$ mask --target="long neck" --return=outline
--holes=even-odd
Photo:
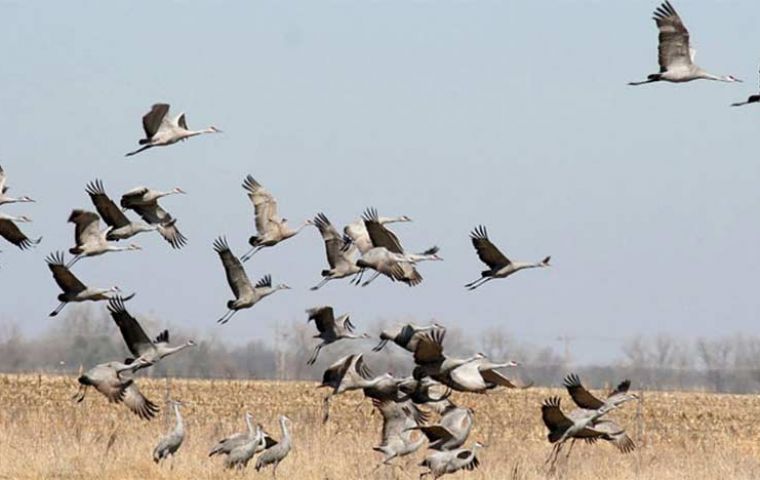
[[[249,432],[252,436],[255,432],[255,430],[253,425],[251,421],[251,417],[248,415],[246,415],[245,420],[246,418],[246,423],[248,427]]]
[[[285,419],[281,419],[280,423],[282,434],[281,443],[285,444],[285,445],[289,446],[291,441],[290,432]]]
[[[175,431],[176,430],[181,430],[184,428],[182,416],[181,417],[179,406],[180,405],[176,404],[174,406],[176,421]]]
[[[182,344],[175,347],[166,347],[162,350],[161,355],[162,357],[166,356],[171,355],[182,350],[191,346],[191,344],[187,343],[183,344]]]
[[[405,222],[406,220],[405,218],[400,216],[395,216],[397,217],[379,217],[377,221],[381,224],[396,223],[401,222]]]
[[[698,73],[698,77],[700,78],[709,80],[727,82],[731,82],[731,80],[726,77],[722,76],[718,76],[705,71],[700,69]]]

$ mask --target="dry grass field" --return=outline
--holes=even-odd
[[[314,383],[241,381],[172,380],[169,386],[172,395],[190,404],[184,408],[188,436],[172,467],[155,465],[150,456],[156,441],[169,424],[163,413],[151,422],[141,421],[121,406],[109,405],[103,397],[91,390],[83,404],[75,404],[69,399],[76,389],[74,378],[30,375],[0,375],[0,478],[70,479],[163,479],[271,477],[271,471],[255,473],[251,465],[243,474],[224,471],[220,458],[207,458],[207,450],[219,437],[244,429],[242,414],[247,409],[272,433],[279,436],[276,417],[284,412],[294,420],[294,450],[278,470],[278,477],[290,479],[368,479],[417,478],[423,451],[400,462],[404,468],[384,468],[372,472],[380,455],[370,448],[377,443],[381,420],[368,401],[353,393],[335,399],[328,425],[320,424],[322,391],[316,390]],[[645,393],[642,404],[629,404],[613,416],[627,426],[640,448],[634,454],[622,455],[606,444],[595,447],[577,444],[568,463],[555,477],[570,479],[660,479],[707,478],[756,479],[760,477],[760,397],[690,393],[651,393]],[[455,400],[476,410],[476,425],[471,438],[487,444],[479,471],[459,473],[448,478],[495,479],[523,479],[548,478],[543,463],[549,449],[538,409],[542,398],[558,393],[568,407],[569,399],[564,391],[535,388],[523,391],[499,391],[486,395],[457,396]],[[161,406],[168,387],[165,381],[140,379],[140,388]]]

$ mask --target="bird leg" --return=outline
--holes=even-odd
[[[51,317],[53,317],[59,314],[62,309],[66,306],[67,302],[61,302],[57,308],[52,312],[48,315]]]
[[[360,285],[363,287],[365,287],[368,285],[377,278],[380,274],[380,272],[376,271],[370,279],[369,279]]]
[[[372,351],[377,352],[381,351],[385,346],[387,344],[388,340],[384,339],[380,341],[380,342],[377,346],[373,347]]]
[[[321,349],[324,345],[324,343],[320,343],[315,349],[312,355],[308,361],[307,362],[308,365],[313,365],[316,361],[318,355]]]
[[[256,246],[258,247],[254,247],[241,257],[241,261],[243,262],[247,262],[253,255],[263,248],[263,246]]]
[[[360,282],[363,276],[365,270],[366,269],[362,268],[354,276],[350,283],[354,285],[358,285]]]
[[[566,454],[565,459],[566,461],[569,457],[576,440],[574,437],[571,441],[570,445]]]
[[[477,280],[465,286],[470,290],[473,290],[481,286],[489,281],[493,279],[493,277],[484,277],[482,278]]]
[[[331,395],[327,395],[323,400],[323,424],[327,422],[329,418],[329,413],[330,401]]]
[[[333,279],[329,277],[325,277],[327,278],[324,278],[316,285],[310,288],[310,290],[315,291],[322,287],[323,286],[329,281]]]
[[[87,385],[82,385],[80,384],[76,393],[72,396],[72,400],[76,400],[78,402],[76,403],[80,403],[84,400],[87,389]]]
[[[230,309],[218,320],[217,319],[217,323],[224,324],[225,324],[234,316],[237,311],[238,310],[234,310]]]
[[[132,156],[141,152],[148,149],[153,147],[153,145],[146,145],[134,151],[125,154],[125,156]]]

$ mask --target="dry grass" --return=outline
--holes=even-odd
[[[323,426],[320,421],[322,393],[312,383],[184,380],[171,382],[171,395],[190,403],[184,410],[189,435],[172,468],[155,466],[150,455],[157,439],[169,425],[163,414],[150,422],[140,421],[124,408],[107,404],[104,398],[92,390],[83,404],[73,404],[70,399],[77,387],[71,377],[0,375],[0,478],[159,479],[270,477],[270,472],[255,474],[251,466],[243,475],[224,471],[220,459],[208,459],[207,450],[221,436],[244,429],[242,414],[247,408],[273,433],[279,436],[276,417],[284,412],[294,420],[294,452],[280,467],[278,477],[301,480],[314,479],[417,478],[422,452],[400,463],[408,468],[384,468],[372,473],[379,455],[370,449],[378,441],[380,418],[358,394],[343,395],[334,401],[331,421]],[[642,405],[628,405],[614,416],[627,426],[641,448],[634,454],[622,456],[609,445],[576,446],[569,462],[558,475],[566,479],[629,478],[663,479],[706,478],[760,479],[760,415],[760,398],[753,396],[719,395],[691,393],[646,393]],[[500,391],[484,396],[459,396],[456,401],[476,409],[476,426],[470,439],[487,443],[479,471],[460,473],[449,478],[496,479],[530,479],[547,477],[543,462],[549,450],[538,406],[547,395],[560,394],[565,405],[570,401],[564,392],[542,389],[521,391]],[[166,382],[140,379],[141,389],[156,402],[165,398]]]

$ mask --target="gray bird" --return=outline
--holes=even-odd
[[[23,250],[30,248],[40,243],[43,237],[41,237],[34,239],[30,238],[20,230],[16,223],[28,223],[32,220],[26,216],[11,216],[0,212],[0,236],[9,242]]]
[[[444,356],[442,343],[445,337],[446,329],[434,329],[421,335],[414,351],[414,360],[417,366],[414,368],[413,373],[414,378],[419,380],[426,376],[431,377],[441,382],[440,378],[445,378],[452,370],[465,364],[479,360],[483,358],[483,354],[477,354],[471,357],[462,359]]]
[[[134,151],[128,152],[125,156],[131,156],[151,148],[158,146],[168,146],[195,136],[210,133],[219,133],[222,131],[213,126],[204,129],[194,131],[189,129],[186,120],[186,116],[184,112],[174,117],[169,115],[170,105],[165,103],[158,103],[151,106],[151,110],[142,117],[142,121],[145,137],[137,142],[143,146]]]
[[[211,449],[209,453],[209,457],[219,454],[228,454],[235,448],[242,444],[253,435],[255,434],[255,428],[252,422],[253,416],[250,412],[246,412],[244,418],[247,428],[247,432],[236,433],[220,440]]]
[[[479,450],[485,446],[479,442],[475,442],[471,448],[467,449],[458,449],[447,451],[435,451],[427,456],[420,465],[429,469],[419,475],[421,479],[430,474],[436,479],[446,474],[454,473],[460,470],[473,470],[480,465],[477,455]]]
[[[255,467],[256,471],[266,467],[273,464],[273,477],[276,477],[276,471],[278,466],[288,455],[292,447],[292,440],[290,430],[292,423],[289,417],[282,415],[279,420],[282,435],[279,441],[271,445],[266,447],[264,451],[260,454],[256,461]]]
[[[436,323],[426,326],[419,326],[412,323],[400,324],[388,329],[382,331],[380,335],[381,342],[372,349],[376,352],[381,351],[386,345],[390,341],[410,352],[414,353],[422,336],[429,332],[438,330],[445,331],[446,328]]]
[[[180,411],[181,402],[177,400],[170,400],[169,403],[174,409],[176,421],[174,428],[161,438],[158,443],[153,452],[153,458],[154,462],[158,463],[171,456],[172,459],[184,441],[185,435],[185,430],[183,420]]]
[[[122,403],[142,419],[151,420],[159,410],[157,406],[143,395],[139,390],[133,379],[129,378],[122,378],[122,373],[133,371],[143,367],[141,360],[132,363],[110,362],[97,365],[80,375],[78,379],[80,386],[74,397],[79,404],[83,401],[89,387],[93,387],[102,394],[112,403]]]
[[[358,273],[361,269],[355,264],[354,255],[356,248],[353,244],[350,237],[346,236],[342,237],[329,220],[324,213],[318,213],[312,221],[319,231],[323,239],[328,263],[330,268],[321,271],[321,275],[323,278],[319,283],[311,288],[311,290],[317,290],[331,280],[344,278]]]
[[[390,461],[397,457],[403,457],[414,453],[421,448],[425,440],[422,434],[415,438],[412,430],[427,421],[427,415],[410,401],[401,402],[373,399],[373,406],[379,410],[383,418],[381,441],[380,445],[373,447],[373,450],[383,453],[384,457],[380,465],[391,465]]]
[[[353,333],[355,327],[352,323],[348,314],[343,314],[336,319],[334,315],[334,309],[330,306],[320,306],[306,310],[308,317],[308,322],[313,320],[319,332],[319,333],[313,337],[322,339],[321,343],[317,345],[312,355],[306,363],[310,365],[314,364],[321,349],[325,346],[343,339],[357,339],[370,338],[367,334],[358,335]]]
[[[133,189],[122,195],[120,203],[123,209],[130,209],[136,212],[142,219],[142,220],[155,227],[162,236],[173,248],[177,249],[183,247],[187,242],[187,238],[181,233],[176,225],[176,219],[162,207],[158,203],[159,199],[168,195],[177,194],[186,194],[186,192],[180,188],[176,188],[168,192],[162,192],[153,190],[142,186]]]
[[[106,193],[103,184],[101,180],[97,179],[88,184],[86,189],[97,212],[109,228],[106,232],[106,240],[111,241],[124,240],[132,237],[140,233],[158,230],[158,226],[139,222],[132,222],[116,204],[111,199]]]
[[[427,438],[429,442],[428,448],[443,451],[458,449],[465,443],[473,427],[473,419],[474,411],[469,408],[463,408],[459,407],[449,400],[442,402],[443,410],[438,423],[412,427],[412,429],[421,431]]]
[[[244,439],[241,443],[233,448],[226,457],[224,463],[226,468],[241,470],[246,467],[250,460],[261,447],[264,441],[261,425],[257,425],[253,434]]]
[[[17,203],[34,202],[36,201],[26,195],[18,197],[12,197],[7,194],[9,188],[7,185],[7,175],[1,165],[0,167],[0,205],[12,203]]]

